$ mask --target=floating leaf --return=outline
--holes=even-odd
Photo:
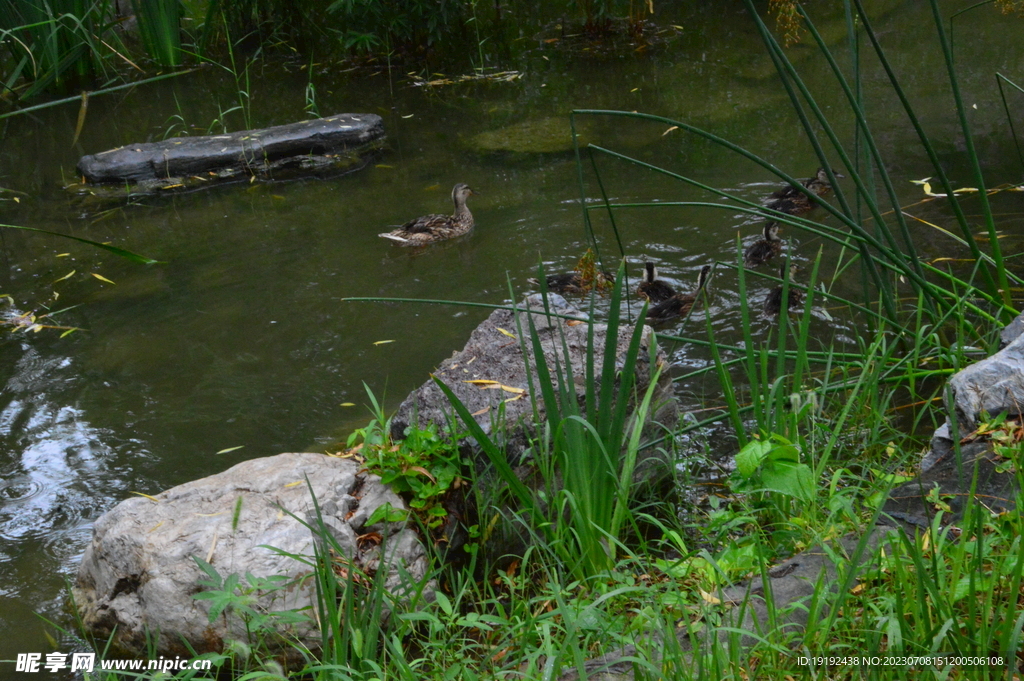
[[[107,283],[114,285],[117,285],[112,281],[99,274],[95,273],[91,273],[91,275],[100,280]]]
[[[341,403],[340,406],[345,407],[349,407],[356,406],[355,403],[349,402],[344,402],[346,403]]]
[[[76,270],[73,270],[64,276],[58,279],[53,282],[54,284],[67,279],[74,275],[76,272]]]
[[[237,446],[224,449],[219,451],[214,454],[218,455],[223,454],[230,452],[235,451],[244,447],[244,445],[240,445],[242,446]]]
[[[70,253],[60,253],[62,254],[58,254],[54,257],[66,257],[70,256]]]
[[[671,132],[675,130],[679,129],[678,126],[671,126],[662,133],[662,136],[666,135]]]
[[[389,340],[384,340],[376,341],[372,344],[376,346],[396,342],[392,339]]]

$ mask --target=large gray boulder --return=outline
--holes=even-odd
[[[77,166],[79,174],[92,183],[148,182],[166,180],[180,182],[191,176],[200,176],[205,180],[269,174],[273,171],[310,163],[309,159],[363,150],[384,137],[382,118],[375,114],[339,114],[333,116],[256,130],[250,130],[221,135],[172,138],[158,142],[134,143],[115,149],[81,157]]]
[[[96,520],[91,543],[86,549],[73,592],[81,618],[88,630],[103,642],[112,636],[119,651],[140,656],[147,653],[147,631],[161,655],[192,655],[187,646],[199,653],[221,651],[228,640],[248,641],[244,620],[229,610],[209,622],[210,601],[193,598],[202,589],[196,582],[205,576],[192,557],[207,561],[222,575],[285,576],[294,582],[284,589],[259,593],[254,607],[270,611],[294,610],[315,604],[315,585],[309,577],[310,566],[279,552],[313,557],[316,540],[310,529],[290,514],[315,526],[316,516],[310,486],[319,504],[324,522],[346,556],[339,557],[372,574],[379,569],[387,570],[387,589],[397,594],[426,575],[426,554],[414,531],[403,523],[367,526],[368,518],[383,503],[405,509],[403,501],[354,461],[312,453],[290,453],[243,462],[219,474],[174,487],[151,498],[137,497],[125,500]],[[280,633],[315,649],[320,645],[320,634],[311,613],[309,620]],[[372,539],[384,538],[385,555],[381,556],[380,543],[363,536],[373,532]]]
[[[946,409],[957,418],[960,436],[964,437],[976,430],[985,413],[993,417],[1005,412],[1015,416],[1024,413],[1024,336],[1018,336],[1004,348],[993,355],[967,367],[950,378],[948,385],[950,393],[947,397]]]
[[[512,465],[519,464],[534,432],[534,400],[542,420],[545,415],[532,347],[526,342],[532,372],[527,375],[518,329],[528,334],[528,316],[532,317],[547,364],[555,374],[556,366],[564,367],[563,341],[569,352],[577,398],[582,406],[585,400],[586,388],[588,324],[553,316],[557,314],[583,319],[586,315],[555,293],[548,296],[552,316],[545,315],[542,296],[535,294],[526,298],[520,312],[496,310],[474,330],[464,348],[440,364],[432,374],[445,383],[466,407],[489,437],[504,448]],[[648,434],[654,434],[661,424],[674,426],[678,418],[678,409],[664,354],[658,349],[653,367],[649,359],[649,348],[655,337],[650,326],[644,326],[636,372],[638,394],[643,396],[657,367],[661,369],[646,427]],[[392,420],[392,437],[401,439],[409,425],[415,422],[422,428],[431,423],[444,427],[455,412],[434,380],[429,380],[404,400]],[[668,471],[662,452],[649,448],[640,453],[635,478],[653,483]],[[595,380],[599,385],[607,324],[594,323]],[[633,330],[631,325],[623,324],[619,329],[616,347],[616,372],[622,368]],[[496,417],[503,406],[505,420],[500,424]]]

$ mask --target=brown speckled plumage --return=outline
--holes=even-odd
[[[787,307],[789,311],[793,311],[800,307],[804,301],[805,293],[793,285],[792,279],[797,269],[795,265],[791,266],[787,263],[782,263],[779,276],[785,280],[788,268],[790,281],[787,298],[788,303]],[[771,290],[765,300],[764,305],[764,312],[766,316],[773,317],[777,316],[781,313],[783,287],[782,285],[778,285]]]
[[[763,229],[762,237],[749,246],[744,252],[744,266],[749,267],[756,267],[766,262],[782,251],[782,240],[778,237],[779,225],[775,222],[767,222]]]
[[[678,293],[649,309],[647,316],[648,323],[656,324],[663,323],[685,315],[692,309],[708,282],[712,269],[712,265],[706,265],[701,269],[696,287],[692,292]]]
[[[380,237],[392,240],[402,245],[421,245],[449,239],[468,233],[474,226],[474,219],[466,204],[467,197],[475,193],[467,184],[459,183],[452,189],[452,200],[455,206],[454,215],[433,214],[417,218],[390,232],[378,234]]]
[[[765,202],[765,207],[792,215],[800,215],[810,211],[815,205],[808,195],[825,196],[832,190],[825,167],[819,168],[814,177],[801,181],[804,189],[788,186],[773,193]],[[837,177],[844,176],[834,171],[832,173]]]
[[[675,290],[665,281],[658,279],[657,270],[653,262],[645,262],[645,271],[644,280],[638,285],[637,292],[638,296],[649,301],[653,304],[664,302],[676,294]]]

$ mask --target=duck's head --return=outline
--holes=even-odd
[[[712,273],[713,267],[712,265],[704,265],[699,274],[697,284],[697,290],[703,290],[709,281]]]
[[[775,241],[779,239],[778,235],[780,228],[779,224],[774,221],[766,223],[763,229],[763,236],[766,241]]]
[[[650,283],[655,281],[658,275],[656,267],[653,262],[648,261],[644,263],[645,267],[645,281]]]
[[[818,182],[827,183],[829,182],[828,172],[825,167],[820,167],[817,171],[816,175],[816,179]],[[839,178],[845,178],[845,176],[839,172],[834,169],[831,169],[834,177]]]
[[[457,183],[452,190],[452,200],[456,205],[465,204],[468,196],[478,194],[466,184],[462,183]]]

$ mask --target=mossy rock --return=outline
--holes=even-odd
[[[523,121],[497,130],[480,133],[469,139],[467,144],[470,148],[483,153],[552,154],[565,153],[573,150],[572,134],[568,117],[550,117],[541,119]],[[580,144],[582,146],[595,141],[589,129],[577,126],[577,130]]]

